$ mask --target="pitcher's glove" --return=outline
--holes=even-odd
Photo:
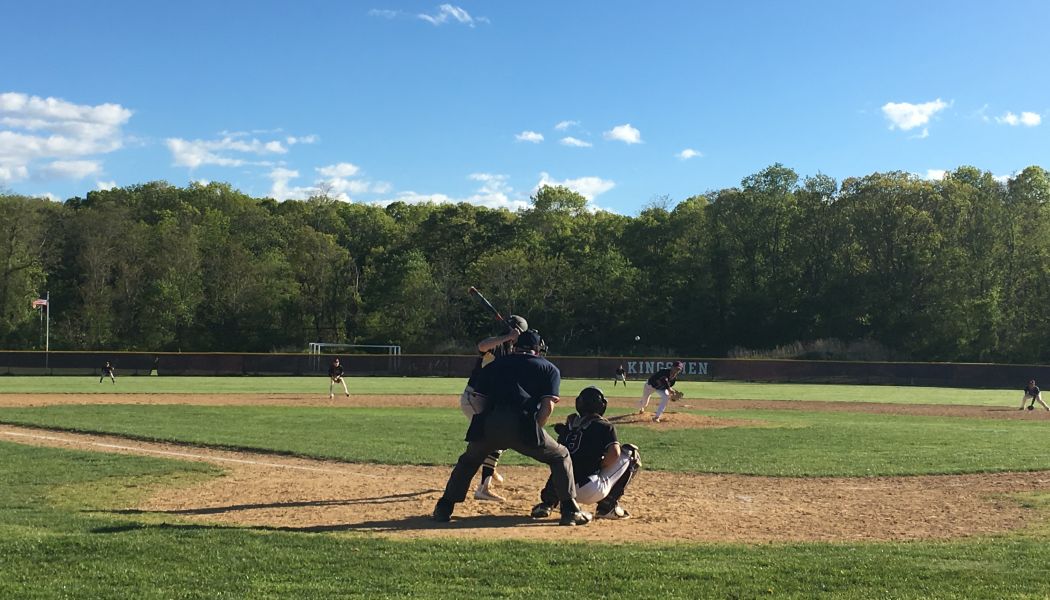
[[[684,393],[678,390],[672,389],[670,392],[670,401],[678,401],[684,397]]]

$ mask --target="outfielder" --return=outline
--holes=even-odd
[[[343,377],[344,371],[339,359],[335,358],[330,365],[329,371],[328,373],[330,378],[329,395],[330,399],[334,399],[333,387],[338,383],[342,385],[346,397],[350,396],[346,383]]]
[[[521,333],[515,342],[512,354],[498,358],[481,370],[474,392],[488,403],[483,411],[473,417],[466,436],[468,444],[451,473],[442,496],[438,501],[432,514],[433,520],[441,522],[450,521],[456,503],[464,501],[471,481],[487,456],[495,450],[509,448],[549,466],[554,490],[561,512],[559,524],[570,526],[588,524],[593,516],[582,511],[576,501],[572,462],[568,450],[548,435],[544,427],[553,410],[553,405],[558,402],[561,377],[559,369],[540,355],[541,338],[534,330]]]
[[[684,368],[684,363],[680,361],[675,361],[671,368],[658,370],[649,378],[643,388],[643,393],[639,403],[638,415],[644,413],[652,393],[659,393],[661,400],[656,412],[653,417],[653,422],[660,422],[663,414],[671,397],[672,389],[676,382],[676,378]]]
[[[1041,393],[1040,388],[1036,385],[1036,381],[1034,379],[1029,381],[1025,388],[1020,410],[1024,410],[1026,402],[1030,402],[1028,409],[1033,411],[1035,402],[1038,401],[1046,410],[1050,411],[1050,407],[1045,403],[1041,397]]]
[[[480,353],[460,399],[461,409],[465,416],[470,419],[484,411],[485,405],[484,398],[475,394],[474,387],[483,369],[490,364],[498,357],[510,354],[513,346],[521,333],[528,330],[527,320],[517,315],[510,315],[505,321],[511,328],[503,335],[486,338],[477,344],[477,348]],[[495,470],[503,450],[499,448],[486,457],[482,467],[482,476],[474,495],[475,499],[501,502],[506,499],[493,491],[493,482],[503,482],[503,477]]]
[[[115,370],[109,361],[106,361],[101,370],[101,376],[99,382],[101,385],[106,377],[109,377],[115,386]]]
[[[607,407],[607,401],[601,389],[592,386],[583,389],[575,401],[577,413],[569,416],[564,424],[554,426],[559,435],[558,442],[566,446],[571,456],[576,488],[576,501],[582,504],[597,503],[596,518],[621,519],[629,518],[629,513],[619,505],[619,500],[623,495],[626,487],[640,466],[640,454],[636,446],[628,444],[621,446],[614,425],[603,417]],[[549,478],[540,495],[542,501],[532,508],[532,518],[544,518],[549,516],[555,508],[557,500],[552,478]]]

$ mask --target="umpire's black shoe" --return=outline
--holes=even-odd
[[[531,511],[531,518],[536,519],[543,519],[551,516],[555,510],[555,506],[541,503],[534,506]]]
[[[577,511],[570,513],[563,513],[559,521],[559,525],[566,526],[571,526],[584,525],[590,523],[593,517],[590,513],[583,511]]]
[[[432,514],[432,520],[439,522],[450,522],[454,507],[454,503],[443,498],[438,501]]]

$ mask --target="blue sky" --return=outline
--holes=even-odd
[[[544,182],[578,189],[600,208],[632,215],[664,195],[674,202],[705,191],[738,185],[741,179],[779,161],[804,176],[822,173],[838,179],[900,169],[928,178],[966,164],[1006,177],[1032,164],[1050,168],[1049,1],[957,2],[559,2],[549,1],[363,2],[199,0],[173,2],[0,0],[5,35],[0,36],[0,190],[64,199],[102,188],[162,180],[181,186],[193,181],[224,181],[254,196],[301,198],[321,191],[351,202],[458,201],[517,208]]]

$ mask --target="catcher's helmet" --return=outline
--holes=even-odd
[[[577,397],[575,401],[575,405],[577,412],[581,415],[592,414],[603,415],[607,407],[607,400],[602,390],[598,387],[590,386],[583,389]]]

